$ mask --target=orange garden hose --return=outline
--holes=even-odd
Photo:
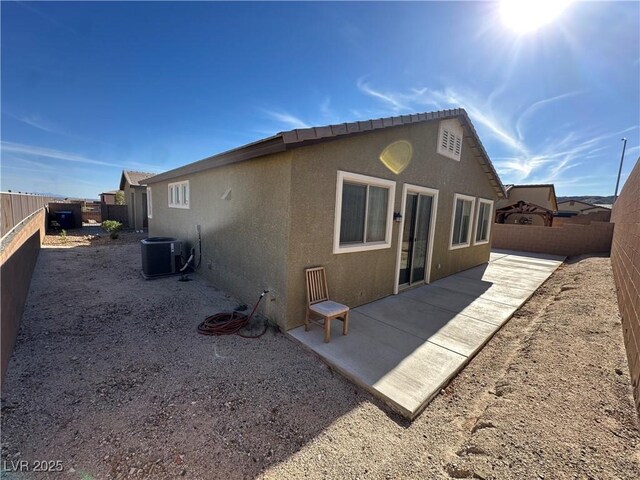
[[[264,335],[268,329],[268,325],[265,321],[264,330],[258,335],[252,336],[241,333],[241,330],[249,323],[262,299],[269,290],[266,290],[262,292],[251,313],[248,317],[240,312],[235,311],[218,313],[208,317],[204,321],[200,323],[197,329],[198,333],[205,335],[216,335],[216,336],[236,334],[244,338],[258,338]]]

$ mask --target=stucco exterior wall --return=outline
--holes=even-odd
[[[353,307],[393,294],[396,278],[396,266],[400,224],[393,223],[391,248],[361,252],[333,254],[333,248],[337,171],[341,170],[396,181],[394,211],[400,211],[404,183],[439,189],[431,272],[431,281],[489,261],[490,243],[449,251],[454,194],[459,193],[496,201],[496,194],[471,151],[465,137],[460,163],[436,153],[439,121],[403,126],[336,140],[293,150],[291,196],[291,223],[288,273],[289,283],[289,304],[286,328],[292,328],[303,323],[306,303],[304,269],[313,266],[326,266],[331,298]],[[406,169],[397,176],[380,163],[379,156],[385,147],[396,140],[407,140],[413,145],[414,153],[412,161]]]
[[[129,227],[139,231],[144,228],[145,210],[143,205],[146,201],[143,196],[143,193],[146,193],[146,187],[131,186],[127,183],[124,188],[125,202],[127,206],[127,210]],[[134,197],[134,201],[132,204],[132,193]]]
[[[149,220],[149,236],[170,236],[188,242],[184,255],[197,243],[196,225],[201,225],[202,247],[202,262],[199,272],[205,276],[215,285],[229,292],[248,304],[254,304],[263,289],[271,290],[259,308],[261,312],[278,321],[283,328],[286,314],[288,234],[289,226],[291,163],[290,154],[286,152],[254,160],[212,169],[192,175],[152,184],[152,216]],[[190,209],[168,208],[168,184],[189,179]]]

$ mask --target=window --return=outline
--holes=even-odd
[[[437,153],[441,154],[447,157],[459,161],[460,161],[463,142],[463,130],[457,119],[449,119],[449,120],[440,121],[438,142],[437,149]]]
[[[452,218],[451,236],[450,249],[464,248],[470,246],[470,241],[472,226],[472,215],[474,210],[475,198],[468,196],[459,194],[455,194],[454,199]]]
[[[337,182],[335,223],[334,232],[334,253],[345,253],[386,248],[390,248],[395,187],[396,182],[367,176],[339,171]]]
[[[478,199],[478,205],[475,230],[474,245],[487,244],[489,239],[491,224],[493,221],[492,211],[493,207],[493,201],[482,199]]]
[[[183,181],[185,182],[171,183],[168,186],[168,193],[169,207],[174,208],[178,208],[189,209],[189,181]]]
[[[147,187],[146,191],[147,193],[147,216],[148,218],[152,218],[152,192],[151,187]]]

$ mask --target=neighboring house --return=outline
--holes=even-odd
[[[136,230],[140,230],[148,227],[148,216],[147,209],[148,203],[147,199],[146,186],[139,183],[157,174],[152,173],[123,170],[121,177],[119,189],[124,192],[124,198],[127,209],[129,227]]]
[[[270,291],[265,313],[286,330],[303,324],[306,304],[305,268],[325,265],[331,299],[354,307],[488,262],[494,201],[505,197],[505,190],[464,109],[459,109],[288,131],[146,179],[149,198],[150,236],[173,236],[188,244],[185,254],[197,244],[199,225],[202,233],[202,259],[200,271],[217,285],[247,302],[253,302],[264,288]]]
[[[553,218],[557,211],[558,207],[554,185],[552,184],[533,184],[529,185],[506,185],[507,198],[499,201],[496,205],[496,222],[500,223],[519,224],[526,225],[551,226]]]
[[[566,200],[558,203],[558,216],[566,217],[601,212],[611,212],[611,207],[596,205],[576,200]]]
[[[116,191],[112,191],[110,192],[104,192],[100,194],[100,201],[102,204],[111,205],[115,205],[116,201]]]

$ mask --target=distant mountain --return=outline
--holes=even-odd
[[[609,196],[571,196],[557,197],[558,203],[565,201],[574,200],[594,204],[613,205],[613,195]]]

